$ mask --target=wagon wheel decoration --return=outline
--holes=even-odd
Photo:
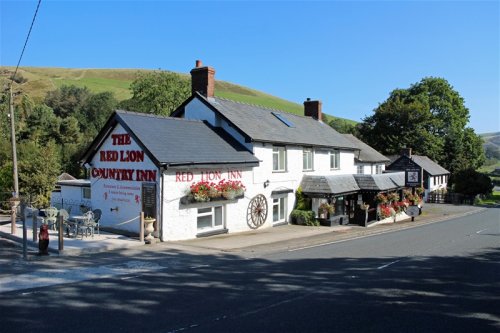
[[[250,228],[254,229],[258,228],[265,223],[267,216],[268,208],[266,199],[264,195],[260,194],[252,198],[247,209],[247,223]]]

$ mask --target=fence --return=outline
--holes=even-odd
[[[77,214],[84,213],[92,209],[91,202],[90,200],[81,200],[61,199],[52,199],[51,201],[51,205],[59,209],[65,209],[70,214]]]
[[[465,204],[472,205],[474,202],[474,196],[470,195],[466,195],[459,193],[444,193],[446,194],[438,193],[429,193],[427,200],[428,203],[449,204]]]

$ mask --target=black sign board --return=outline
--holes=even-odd
[[[422,173],[421,168],[409,168],[405,170],[405,186],[408,187],[419,187],[422,185],[421,182]]]
[[[142,211],[144,212],[144,216],[147,217],[151,217],[156,218],[156,184],[142,184]]]

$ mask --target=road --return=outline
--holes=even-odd
[[[478,214],[423,226],[369,237],[296,249],[289,251],[261,254],[255,253],[251,258],[236,254],[212,255],[189,255],[178,252],[149,251],[122,258],[117,255],[81,257],[83,269],[73,268],[73,275],[82,276],[68,283],[30,289],[18,289],[0,293],[1,332],[8,332],[226,332],[500,332],[500,209],[492,208]],[[90,273],[87,264],[93,258],[99,258]],[[58,278],[47,274],[47,279]]]

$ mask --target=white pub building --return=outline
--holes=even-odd
[[[187,239],[222,233],[245,231],[261,227],[270,227],[287,223],[295,202],[295,193],[305,176],[314,179],[336,176],[341,180],[359,173],[359,145],[322,122],[321,102],[307,99],[304,103],[304,116],[296,115],[219,98],[214,95],[214,68],[204,67],[198,62],[192,72],[192,95],[170,117],[166,117],[116,110],[84,155],[81,161],[90,174],[92,209],[102,209],[101,226],[139,233],[139,216],[141,211],[156,219],[155,234],[163,241]],[[313,200],[313,210],[317,210],[320,201],[335,197],[338,208],[336,212],[341,216],[347,216],[344,200],[357,200],[360,189],[353,180]],[[229,198],[215,197],[194,201],[191,186],[197,187],[211,184],[242,184],[245,192]],[[380,173],[385,161],[380,161],[381,167],[374,168]]]

